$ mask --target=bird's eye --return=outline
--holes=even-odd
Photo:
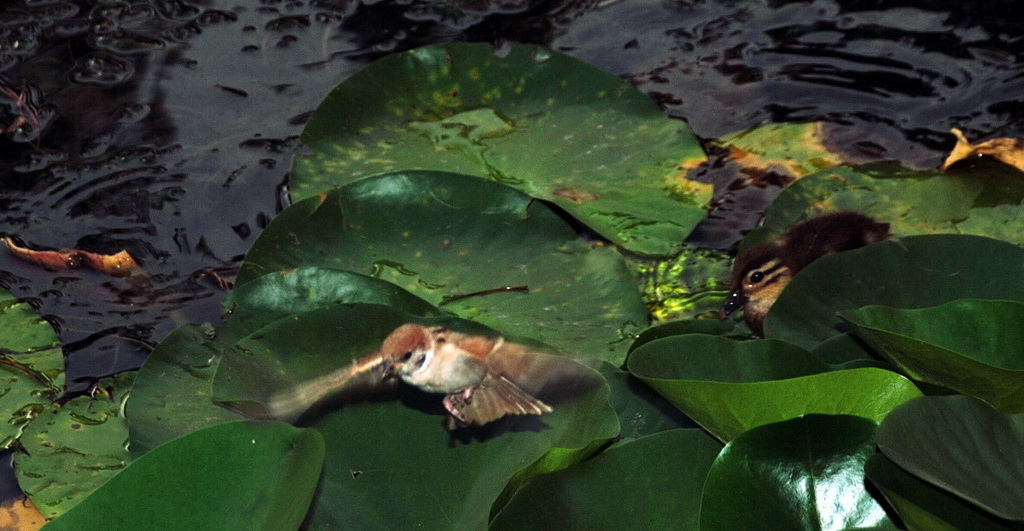
[[[751,284],[752,283],[758,283],[762,281],[764,277],[764,273],[761,271],[757,271],[753,273],[752,273],[750,277]]]
[[[401,358],[401,362],[406,362],[410,359],[411,359],[413,352],[411,351],[407,351],[407,352],[403,354]]]

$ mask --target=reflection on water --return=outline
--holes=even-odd
[[[0,235],[17,235],[30,246],[112,253],[125,248],[142,263],[144,275],[123,280],[88,271],[48,273],[0,252],[0,282],[41,309],[58,327],[69,355],[69,386],[83,391],[93,378],[139,366],[152,344],[183,322],[217,321],[223,290],[203,272],[235,263],[281,205],[278,198],[304,121],[330,89],[365,64],[386,54],[433,42],[469,40],[542,43],[627,78],[657,100],[673,116],[688,121],[700,137],[711,138],[770,121],[826,120],[837,147],[857,160],[897,159],[921,167],[936,167],[953,141],[948,128],[959,127],[972,139],[1024,135],[1024,22],[1007,16],[1006,2],[933,2],[930,11],[896,1],[575,1],[538,4],[521,0],[373,2],[342,0],[231,2],[224,0],[138,0],[129,2],[9,0],[0,4]],[[708,245],[727,246],[752,223],[777,189],[728,186],[737,176],[727,162],[705,168],[702,179],[716,183],[718,208],[692,239]]]

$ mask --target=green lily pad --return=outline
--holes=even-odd
[[[866,419],[848,416],[809,415],[805,417],[755,428],[739,436],[725,447],[708,472],[701,506],[700,529],[709,531],[747,529],[898,529],[888,517],[884,509],[865,488],[864,463],[874,452],[875,423]]]
[[[347,270],[387,281],[448,312],[500,329],[506,334],[534,338],[566,352],[621,363],[632,335],[647,324],[647,314],[634,281],[621,256],[613,249],[582,242],[570,226],[546,206],[517,191],[497,183],[466,176],[435,172],[409,172],[383,175],[365,179],[295,205],[282,212],[257,239],[242,266],[236,282],[240,289],[259,276],[305,266]]]
[[[26,429],[20,440],[20,450],[14,454],[14,462],[19,486],[46,518],[52,519],[66,512],[126,467],[132,459],[127,447],[128,430],[123,413],[123,406],[134,377],[133,372],[99,380],[92,396],[79,396],[63,404],[51,404]]]
[[[310,198],[337,186],[381,172],[427,169],[457,172],[506,183],[536,198],[555,203],[616,244],[640,254],[671,255],[700,220],[711,197],[711,186],[686,179],[687,170],[706,159],[701,147],[685,122],[666,118],[660,108],[628,82],[572,58],[534,45],[514,45],[498,54],[489,44],[460,43],[429,46],[388,56],[368,66],[335,88],[310,118],[300,139],[313,152],[296,156],[292,166],[291,193],[295,200]]]
[[[416,527],[443,529],[480,529],[486,525],[494,502],[518,472],[550,454],[562,454],[591,447],[593,441],[613,437],[617,430],[614,414],[602,404],[608,399],[605,392],[588,396],[576,403],[562,403],[555,407],[559,416],[544,417],[542,429],[528,419],[516,418],[502,426],[485,426],[471,433],[451,435],[441,428],[440,416],[425,414],[397,401],[382,402],[371,407],[347,407],[325,417],[311,425],[322,432],[329,443],[323,483],[309,521],[314,529],[336,529],[343,526],[358,529],[410,529]],[[572,461],[577,461],[587,456],[579,453]],[[406,396],[405,401],[420,397]]]
[[[432,305],[397,286],[386,281],[348,271],[315,267],[302,267],[292,270],[280,271],[261,276],[230,291],[223,304],[228,310],[224,318],[224,324],[217,331],[218,339],[240,339],[264,326],[287,316],[342,303],[368,303],[389,305],[417,315],[429,316],[443,313]]]
[[[1000,299],[1024,301],[1024,283],[1018,282],[1024,273],[1024,249],[1008,243],[984,237],[961,235],[923,235],[876,243],[863,248],[825,256],[812,263],[795,276],[769,312],[765,324],[765,336],[784,340],[809,349],[842,332],[844,327],[836,312],[876,304],[910,309],[929,307],[964,298]]]
[[[734,341],[718,336],[694,334],[660,339],[646,344],[633,352],[628,361],[629,371],[652,387],[720,440],[727,441],[754,427],[814,413],[855,415],[879,421],[895,407],[922,394],[909,380],[894,372],[873,368],[864,368],[830,372],[824,363],[800,348],[778,340]]]
[[[129,400],[126,404],[131,453],[137,457],[162,444],[183,435],[210,425],[240,420],[241,416],[213,403],[211,398],[213,379],[225,347],[212,339],[212,328],[186,325],[172,332],[151,352],[136,376]]]
[[[630,346],[630,352],[649,342],[666,337],[690,334],[699,334],[716,335],[738,340],[757,339],[742,321],[736,321],[720,319],[688,319],[658,324],[642,331]]]
[[[297,529],[303,521],[314,493],[324,456],[323,438],[313,430],[296,428],[282,423],[257,423],[242,421],[211,426],[189,434],[152,450],[135,461],[80,503],[46,526],[46,530],[106,529],[114,523],[121,529],[214,529],[220,530]]]
[[[985,400],[1005,413],[1024,413],[1024,304],[1012,301],[964,299],[934,307],[912,310],[903,310],[886,306],[872,306],[840,312],[840,317],[854,328],[856,334],[913,378],[949,388]]]
[[[758,126],[754,128],[724,136],[714,142],[730,151],[730,158],[744,167],[758,171],[776,173],[795,180],[811,173],[834,167],[843,163],[841,155],[830,150],[824,141],[824,122],[810,122],[806,123],[775,123]]]
[[[782,191],[769,208],[763,226],[749,234],[740,247],[744,249],[777,236],[795,223],[820,214],[837,210],[849,210],[863,213],[890,224],[891,232],[898,236],[944,233],[967,234],[992,237],[1024,246],[1024,214],[1021,203],[1024,198],[1024,182],[1015,173],[986,171],[950,173],[912,170],[891,164],[834,168],[806,176]]]
[[[1024,522],[1024,505],[1020,487],[1024,482],[1024,415],[1008,415],[975,398],[957,395],[945,397],[926,397],[912,401],[893,411],[880,426],[877,439],[879,448],[888,458],[911,474],[977,506],[1000,518],[1017,522]]]
[[[618,415],[621,430],[617,440],[633,439],[660,432],[682,428],[693,428],[697,425],[663,397],[632,375],[603,362],[598,369],[609,384],[611,391],[610,403]]]
[[[1018,528],[1002,521],[964,501],[925,482],[906,472],[881,453],[869,457],[865,466],[865,473],[872,483],[879,488],[890,503],[898,511],[900,518],[910,531],[957,531],[961,530],[984,531],[1007,531]]]
[[[328,446],[325,474],[310,521],[314,528],[332,529],[342,524],[356,528],[478,528],[486,525],[493,506],[510,482],[526,480],[517,474],[543,460],[545,467],[565,467],[590,455],[594,445],[618,434],[618,419],[608,403],[608,386],[599,373],[570,359],[537,353],[541,373],[518,383],[553,407],[554,412],[540,416],[511,416],[480,427],[447,432],[443,427],[443,408],[440,395],[424,393],[405,384],[346,397],[344,402],[329,400],[302,420],[323,434]],[[266,401],[267,394],[328,373],[378,348],[382,339],[401,323],[417,321],[483,333],[482,326],[452,318],[428,320],[381,305],[351,304],[311,311],[274,322],[244,339],[222,359],[215,384],[215,396],[242,409]]]
[[[59,340],[52,326],[35,311],[29,304],[17,301],[7,290],[0,289],[0,384],[4,390],[0,395],[0,409],[7,417],[6,422],[0,422],[0,449],[7,449],[16,442],[30,421],[38,415],[63,391],[64,377],[64,357]]]
[[[848,367],[853,364],[870,364],[877,363],[881,365],[863,365],[867,366],[888,366],[877,357],[872,349],[851,333],[844,333],[832,337],[818,344],[811,352],[819,359],[830,365],[834,369]]]
[[[555,473],[535,478],[518,492],[495,518],[490,529],[635,529],[642,521],[642,527],[649,529],[698,529],[700,502],[705,476],[723,445],[700,430],[675,429],[646,436],[620,444],[585,462]]]

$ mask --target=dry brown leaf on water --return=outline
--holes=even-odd
[[[976,144],[971,144],[960,129],[952,128],[951,133],[957,138],[957,143],[941,166],[940,170],[945,170],[955,163],[973,156],[987,155],[994,157],[1004,163],[1014,167],[1024,172],[1024,139],[1010,138],[1001,138],[993,139]]]
[[[0,505],[0,529],[14,531],[34,531],[41,528],[46,522],[45,518],[28,498],[24,497],[19,497],[7,501]]]
[[[29,249],[18,245],[9,237],[2,239],[13,255],[40,265],[49,270],[59,270],[76,268],[84,264],[97,270],[115,276],[127,276],[140,267],[129,253],[123,250],[115,254],[107,255],[73,249],[42,251]]]

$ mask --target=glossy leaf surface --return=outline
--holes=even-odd
[[[913,378],[949,388],[985,400],[1007,414],[1024,412],[1024,302],[965,299],[929,308],[903,310],[886,306],[872,306],[841,312],[840,317],[854,328],[856,334]]]
[[[870,457],[865,466],[865,472],[870,481],[881,490],[887,500],[895,507],[906,526],[913,531],[950,531],[965,530],[990,531],[1015,529],[1014,527],[957,497],[915,477],[899,467],[884,455],[877,454]]]
[[[223,303],[228,312],[225,316],[225,324],[218,329],[217,338],[234,338],[239,339],[272,322],[287,316],[337,304],[350,303],[368,303],[388,305],[418,315],[437,315],[443,313],[429,303],[389,282],[344,270],[322,268],[314,266],[276,272],[260,276],[231,291]]]
[[[1015,281],[1024,275],[1024,249],[1009,243],[982,237],[961,235],[923,235],[876,243],[863,248],[826,256],[815,261],[800,272],[786,288],[768,314],[765,324],[765,336],[782,339],[809,349],[842,332],[842,322],[835,312],[871,305],[884,305],[908,309],[929,307],[964,298],[1000,299],[1024,301],[1024,283]]]
[[[491,529],[629,529],[633,528],[698,530],[700,502],[705,476],[723,445],[700,430],[676,429],[646,436],[618,445],[587,461],[562,471],[535,478],[518,492],[494,520]]]
[[[806,417],[758,427],[739,436],[725,447],[711,468],[704,489],[700,521],[702,530],[773,529],[898,529],[887,516],[884,510],[865,488],[864,463],[874,452],[875,423],[866,419],[848,416],[811,415]]]
[[[855,415],[878,421],[896,406],[921,394],[907,378],[886,370],[867,368],[828,372],[824,363],[802,349],[777,340],[735,342],[722,337],[693,334],[684,336],[673,336],[648,343],[633,352],[628,361],[629,371],[655,389],[685,413],[718,438],[726,442],[752,428],[813,413]]]
[[[154,449],[135,461],[75,507],[46,526],[47,530],[106,529],[114,523],[121,529],[166,529],[170,521],[178,529],[258,530],[297,529],[304,519],[320,474],[324,453],[323,438],[313,430],[296,428],[282,423],[258,423],[242,421],[211,426],[194,432]]]
[[[259,276],[306,266],[346,270],[385,280],[446,311],[497,328],[505,334],[533,338],[568,352],[620,363],[624,357],[630,335],[645,326],[648,318],[636,285],[621,256],[611,248],[594,246],[578,239],[575,231],[547,206],[501,184],[466,176],[435,172],[408,172],[376,176],[302,202],[281,213],[254,243],[237,277],[239,289]]]
[[[656,104],[624,80],[569,57],[534,45],[514,45],[499,54],[489,45],[478,42],[429,46],[385,57],[347,79],[333,91],[310,118],[301,139],[313,152],[296,158],[292,167],[291,194],[298,201],[379,172],[427,169],[457,172],[506,183],[534,197],[555,203],[613,242],[641,254],[671,255],[700,219],[711,194],[711,186],[686,179],[687,170],[706,158],[698,142],[684,122],[667,118]]]
[[[888,458],[913,475],[977,506],[1000,518],[1019,522],[1024,521],[1024,509],[1020,487],[1024,481],[1024,415],[1007,415],[974,398],[958,395],[945,397],[923,397],[896,409],[881,425],[878,435],[878,446]]]

